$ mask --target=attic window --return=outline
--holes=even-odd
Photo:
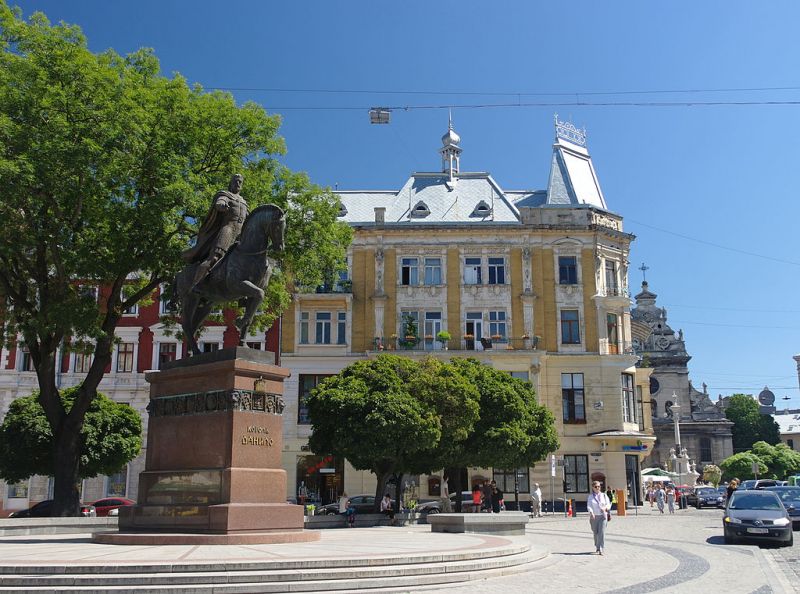
[[[339,210],[337,216],[338,217],[343,217],[347,215],[348,214],[348,210],[346,208],[344,204],[340,203],[339,206]]]
[[[429,209],[427,205],[423,201],[419,201],[412,209],[409,216],[413,218],[422,218],[426,217],[431,214]]]
[[[483,200],[481,200],[475,207],[471,215],[475,217],[486,217],[492,214],[492,207]]]

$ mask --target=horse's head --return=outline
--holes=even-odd
[[[275,211],[271,220],[268,226],[267,232],[269,236],[272,250],[279,252],[283,251],[285,247],[285,238],[286,220],[284,212],[279,207],[275,206]]]

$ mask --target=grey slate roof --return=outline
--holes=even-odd
[[[451,183],[449,174],[444,172],[414,172],[398,191],[337,191],[343,207],[340,219],[352,225],[375,224],[375,208],[385,208],[384,224],[442,225],[487,223],[496,224],[517,224],[521,222],[519,208],[526,207],[590,206],[607,210],[605,202],[589,155],[585,148],[558,137],[553,147],[550,176],[547,190],[524,190],[504,191],[487,172],[456,172]]]

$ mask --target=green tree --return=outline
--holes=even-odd
[[[377,477],[376,504],[380,500],[382,488],[389,476],[406,471],[413,462],[418,460],[421,452],[432,450],[439,442],[442,435],[441,422],[436,410],[427,399],[420,399],[411,393],[410,386],[420,375],[420,365],[407,358],[386,354],[369,361],[359,361],[343,369],[340,373],[321,382],[312,392],[307,402],[313,432],[309,440],[311,450],[319,454],[331,454],[345,457],[355,469],[372,471]]]
[[[756,400],[749,395],[741,394],[736,394],[730,397],[728,405],[725,410],[726,417],[733,422],[732,437],[734,452],[744,452],[748,450],[758,441],[765,441],[771,444],[780,443],[780,435],[778,426],[770,415],[762,415],[759,411],[759,406]]]
[[[754,444],[751,451],[767,466],[767,470],[761,478],[770,478],[778,480],[783,480],[787,477],[796,474],[800,469],[800,453],[794,451],[785,444],[781,443],[775,446],[771,445],[764,441],[759,441]]]
[[[110,475],[118,471],[139,454],[142,444],[142,423],[138,412],[129,405],[115,402],[99,392],[88,410],[80,435],[80,454],[79,474],[80,478],[94,477],[100,474]],[[12,402],[0,428],[0,477],[9,482],[24,480],[34,475],[52,476],[55,472],[53,450],[56,443],[43,409],[38,401],[39,394],[34,392],[31,396],[18,398]],[[72,387],[62,391],[60,397],[65,410],[69,411],[73,405],[79,388]]]
[[[722,476],[722,472],[718,465],[709,464],[703,467],[703,480],[706,482],[710,482],[714,487],[718,486],[721,480]]]
[[[181,265],[180,252],[185,249],[215,190],[225,186],[233,171],[245,174],[245,195],[252,205],[274,201],[287,210],[287,249],[282,262],[283,274],[275,275],[268,289],[266,311],[254,327],[268,325],[290,301],[287,286],[312,287],[342,263],[352,231],[336,219],[338,203],[331,193],[311,185],[305,175],[289,171],[275,159],[286,149],[278,133],[279,119],[252,102],[238,106],[231,95],[189,86],[181,76],[163,77],[153,52],[144,49],[123,57],[111,51],[91,53],[79,28],[63,24],[52,26],[40,12],[26,20],[0,0],[0,220],[0,288],[7,342],[21,336],[30,353],[39,386],[39,400],[54,436],[55,515],[76,515],[79,502],[74,488],[80,476],[81,429],[113,352],[114,332],[124,310],[150,298],[156,286],[172,278]],[[56,382],[58,348],[90,344],[94,360],[68,411],[64,406]],[[101,287],[99,300],[89,295],[78,284]]]
[[[754,462],[758,462],[759,476],[761,476],[767,472],[767,465],[755,454],[749,451],[735,454],[724,460],[720,464],[724,479],[729,480],[733,478],[738,478],[742,480],[753,478],[755,476],[752,470],[752,466]]]
[[[450,362],[472,383],[476,386],[480,395],[480,416],[469,436],[458,449],[457,455],[452,458],[450,466],[474,466],[513,469],[533,466],[559,447],[554,416],[548,408],[537,403],[535,391],[530,383],[510,376],[507,372],[501,371],[473,359],[454,359]]]

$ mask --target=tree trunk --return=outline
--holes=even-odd
[[[385,485],[388,478],[392,473],[387,470],[374,470],[377,480],[375,496],[375,512],[380,513],[380,503],[385,493]]]
[[[79,471],[80,449],[80,429],[64,427],[70,423],[64,423],[60,431],[55,435],[54,442],[55,450],[54,454],[55,462],[54,477],[55,483],[52,517],[78,516],[80,501],[78,486],[80,479]]]
[[[404,475],[401,472],[399,475],[395,475],[397,479],[395,487],[395,510],[399,513],[402,509],[401,501],[402,491],[402,480]]]
[[[461,493],[463,489],[461,482],[461,468],[456,467],[446,469],[445,473],[448,478],[448,483],[451,488],[450,494],[456,493],[455,504],[455,513],[461,513],[462,509],[462,498]]]

